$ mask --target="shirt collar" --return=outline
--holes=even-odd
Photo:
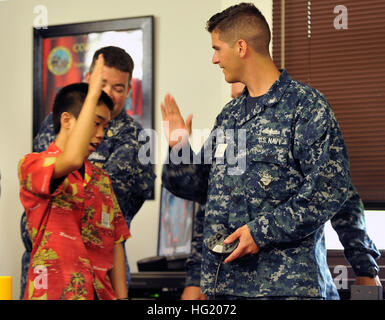
[[[275,81],[266,94],[263,95],[260,101],[260,103],[267,107],[272,106],[278,102],[282,97],[291,80],[291,78],[288,72],[284,69],[280,69],[281,74],[277,80]],[[245,87],[241,95],[245,97],[245,99],[248,94],[248,90],[247,87]]]
[[[111,120],[110,124],[110,128],[111,127],[117,124],[118,123],[122,122],[126,119],[127,115],[126,111],[124,108],[121,113],[118,116]]]
[[[48,147],[46,151],[47,152],[49,153],[60,154],[62,153],[62,151],[56,144],[54,140]]]
[[[283,95],[291,81],[291,77],[285,69],[280,69],[281,74],[277,80],[273,84],[267,92],[267,93],[262,96],[258,103],[257,107],[253,109],[246,115],[246,98],[248,95],[248,90],[246,86],[239,98],[239,102],[242,106],[241,108],[237,107],[238,119],[239,125],[242,125],[254,117],[267,107],[272,107],[281,100]]]

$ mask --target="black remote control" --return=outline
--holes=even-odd
[[[228,254],[235,250],[239,242],[239,240],[238,239],[233,242],[229,244],[225,244],[223,241],[227,238],[228,234],[223,230],[217,233],[208,239],[208,241],[207,245],[210,250],[217,253],[224,254]]]

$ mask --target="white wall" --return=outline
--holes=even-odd
[[[365,212],[365,218],[366,222],[367,232],[371,239],[379,250],[385,250],[385,238],[383,234],[385,223],[385,211],[375,211],[371,210]],[[329,249],[344,249],[340,242],[337,234],[332,227],[330,221],[325,225],[325,237],[326,247]]]

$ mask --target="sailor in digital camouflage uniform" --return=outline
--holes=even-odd
[[[379,285],[378,275],[379,269],[376,260],[381,256],[375,245],[366,232],[366,228],[364,210],[362,202],[358,194],[353,185],[351,185],[347,199],[340,210],[331,220],[331,225],[338,234],[340,240],[344,247],[345,256],[357,277],[357,284],[366,285]],[[203,232],[205,205],[200,205],[195,217],[191,249],[191,254],[186,262],[186,274],[185,289],[181,299],[195,300],[205,298],[200,291],[201,268],[202,256]],[[340,298],[332,283],[326,289],[326,299],[331,300],[337,300]],[[177,189],[171,187],[171,191],[178,196],[182,196]],[[196,197],[189,198],[190,195],[182,194],[192,200]],[[374,280],[375,276],[378,279]]]
[[[331,220],[332,227],[336,231],[343,246],[346,259],[352,267],[357,278],[355,284],[368,285],[380,285],[378,276],[379,268],[376,261],[381,255],[373,242],[367,234],[363,203],[352,183],[349,189],[348,197],[340,210]],[[205,205],[200,205],[195,217],[191,249],[191,253],[186,263],[186,275],[185,288],[182,295],[182,299],[195,300],[205,298],[200,291],[203,232]],[[175,195],[189,199],[194,201],[195,197],[183,192],[190,189],[180,189],[170,186],[171,190]],[[331,300],[337,300],[341,297],[335,292],[334,285],[329,285],[326,290],[326,299]],[[232,98],[236,98],[241,92]]]
[[[125,112],[124,105],[130,89],[129,84],[132,75],[133,67],[132,59],[123,49],[115,47],[104,47],[95,52],[94,59],[100,52],[104,55],[106,66],[105,78],[106,82],[103,89],[112,97],[115,104],[110,124],[104,139],[95,152],[89,156],[88,160],[106,170],[109,176],[120,207],[128,227],[146,199],[152,199],[155,175],[151,164],[142,164],[138,157],[138,152],[144,142],[137,141],[139,134],[142,129],[141,125]],[[52,119],[52,114],[49,114],[43,122],[38,134],[34,139],[33,152],[41,152],[47,149],[50,143],[55,140]],[[21,229],[22,237],[26,250],[22,258],[21,297],[23,296],[32,246],[27,231],[24,212],[21,221]],[[128,286],[130,281],[129,265],[126,260],[127,272],[127,280]]]
[[[211,34],[214,53],[213,62],[222,67],[227,82],[244,82],[246,87],[241,96],[227,104],[217,118],[211,137],[197,158],[188,145],[183,147],[183,154],[187,148],[191,155],[190,164],[166,164],[162,179],[165,186],[170,190],[179,190],[188,199],[206,203],[203,228],[202,262],[200,276],[200,289],[210,297],[291,299],[323,299],[339,296],[327,265],[324,232],[324,224],[339,212],[352,191],[347,151],[338,123],[327,101],[319,91],[291,78],[286,70],[277,70],[268,53],[269,29],[265,19],[253,5],[243,4],[228,9],[212,17],[208,23],[208,30]],[[209,250],[207,246],[208,239],[221,229],[229,233],[228,242],[239,239],[240,243],[235,251],[221,264],[222,256]],[[163,120],[169,122],[170,133],[177,129],[191,130],[191,118],[184,123],[174,99],[168,94],[161,106]],[[373,256],[352,263],[359,269],[368,265],[367,260],[376,268],[375,259],[379,255],[370,239],[365,238],[368,242],[349,251],[352,257],[357,252]],[[347,217],[340,225],[341,229],[351,219],[356,221],[357,233],[362,233],[363,219],[358,214]],[[345,246],[355,247],[354,239],[344,236],[339,236]],[[170,160],[178,158],[180,151],[173,149],[170,154]],[[170,146],[175,146],[178,142],[169,140]],[[223,132],[226,139],[217,139]]]

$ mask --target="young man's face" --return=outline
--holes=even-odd
[[[126,100],[129,94],[130,86],[128,85],[129,73],[121,71],[115,68],[104,66],[103,69],[103,90],[110,96],[114,103],[114,108],[111,114],[111,119],[113,119],[121,113],[124,108]],[[87,83],[88,81],[89,75],[87,73],[86,78]]]
[[[239,71],[238,58],[236,46],[230,47],[228,43],[223,41],[219,39],[219,34],[216,30],[211,33],[212,43],[212,48],[214,49],[214,53],[212,59],[212,64],[218,64],[224,73],[225,79],[227,82],[231,83],[239,81],[238,76]]]
[[[96,108],[94,122],[94,131],[88,147],[88,156],[93,152],[94,152],[99,145],[102,141],[104,137],[106,129],[108,128],[109,122],[111,118],[111,112],[105,104],[99,104]]]

